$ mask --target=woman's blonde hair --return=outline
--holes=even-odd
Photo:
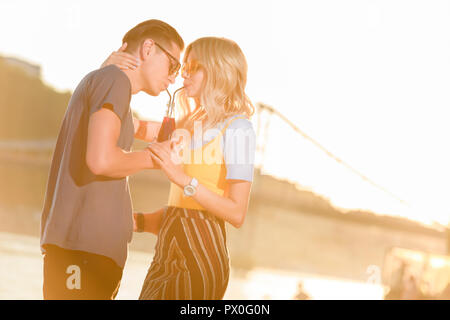
[[[243,114],[249,117],[254,114],[254,107],[245,92],[245,88],[247,80],[247,71],[248,67],[244,54],[238,45],[233,41],[225,38],[209,37],[205,37],[196,40],[187,46],[184,61],[186,62],[188,57],[191,52],[195,54],[195,59],[201,66],[205,74],[202,93],[200,100],[200,106],[194,104],[195,108],[202,107],[206,117],[202,127],[205,129],[212,128],[230,116],[238,114]],[[196,120],[192,108],[192,100],[187,97],[183,89],[178,96],[177,102],[178,118],[178,127],[182,127],[191,131]]]

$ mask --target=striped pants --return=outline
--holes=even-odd
[[[139,299],[146,300],[214,300],[222,299],[228,284],[230,268],[228,250],[226,244],[226,235],[224,222],[204,211],[172,207],[168,207],[164,215],[156,244],[154,258],[146,276]]]

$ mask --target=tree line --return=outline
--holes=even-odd
[[[0,57],[0,140],[26,140],[49,139],[56,138],[69,101],[71,96],[71,92],[58,92],[53,88],[47,85],[38,77],[29,75],[20,67],[11,65],[6,62],[4,58]]]

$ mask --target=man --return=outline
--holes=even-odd
[[[126,259],[128,243],[131,239],[133,230],[132,209],[127,177],[141,170],[154,168],[149,150],[130,152],[135,132],[140,138],[147,138],[145,130],[135,128],[129,104],[132,95],[141,91],[156,96],[174,82],[180,66],[179,57],[185,43],[174,28],[160,20],[148,20],[131,29],[123,38],[123,43],[127,43],[127,51],[141,61],[139,67],[122,70],[113,64],[90,73],[82,80],[74,92],[68,106],[57,141],[49,176],[45,201],[41,221],[41,249],[44,254],[44,299],[113,299],[117,293]]]

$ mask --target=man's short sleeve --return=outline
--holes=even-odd
[[[254,160],[256,148],[256,135],[251,122],[246,119],[235,119],[225,131],[224,140],[224,158],[227,171],[226,180],[242,180],[251,182],[253,181],[254,167]]]
[[[121,121],[123,121],[129,110],[131,97],[131,87],[129,79],[121,70],[114,66],[109,66],[99,70],[93,75],[89,84],[88,93],[89,113],[91,115],[102,108],[106,108],[114,112],[118,116]]]

